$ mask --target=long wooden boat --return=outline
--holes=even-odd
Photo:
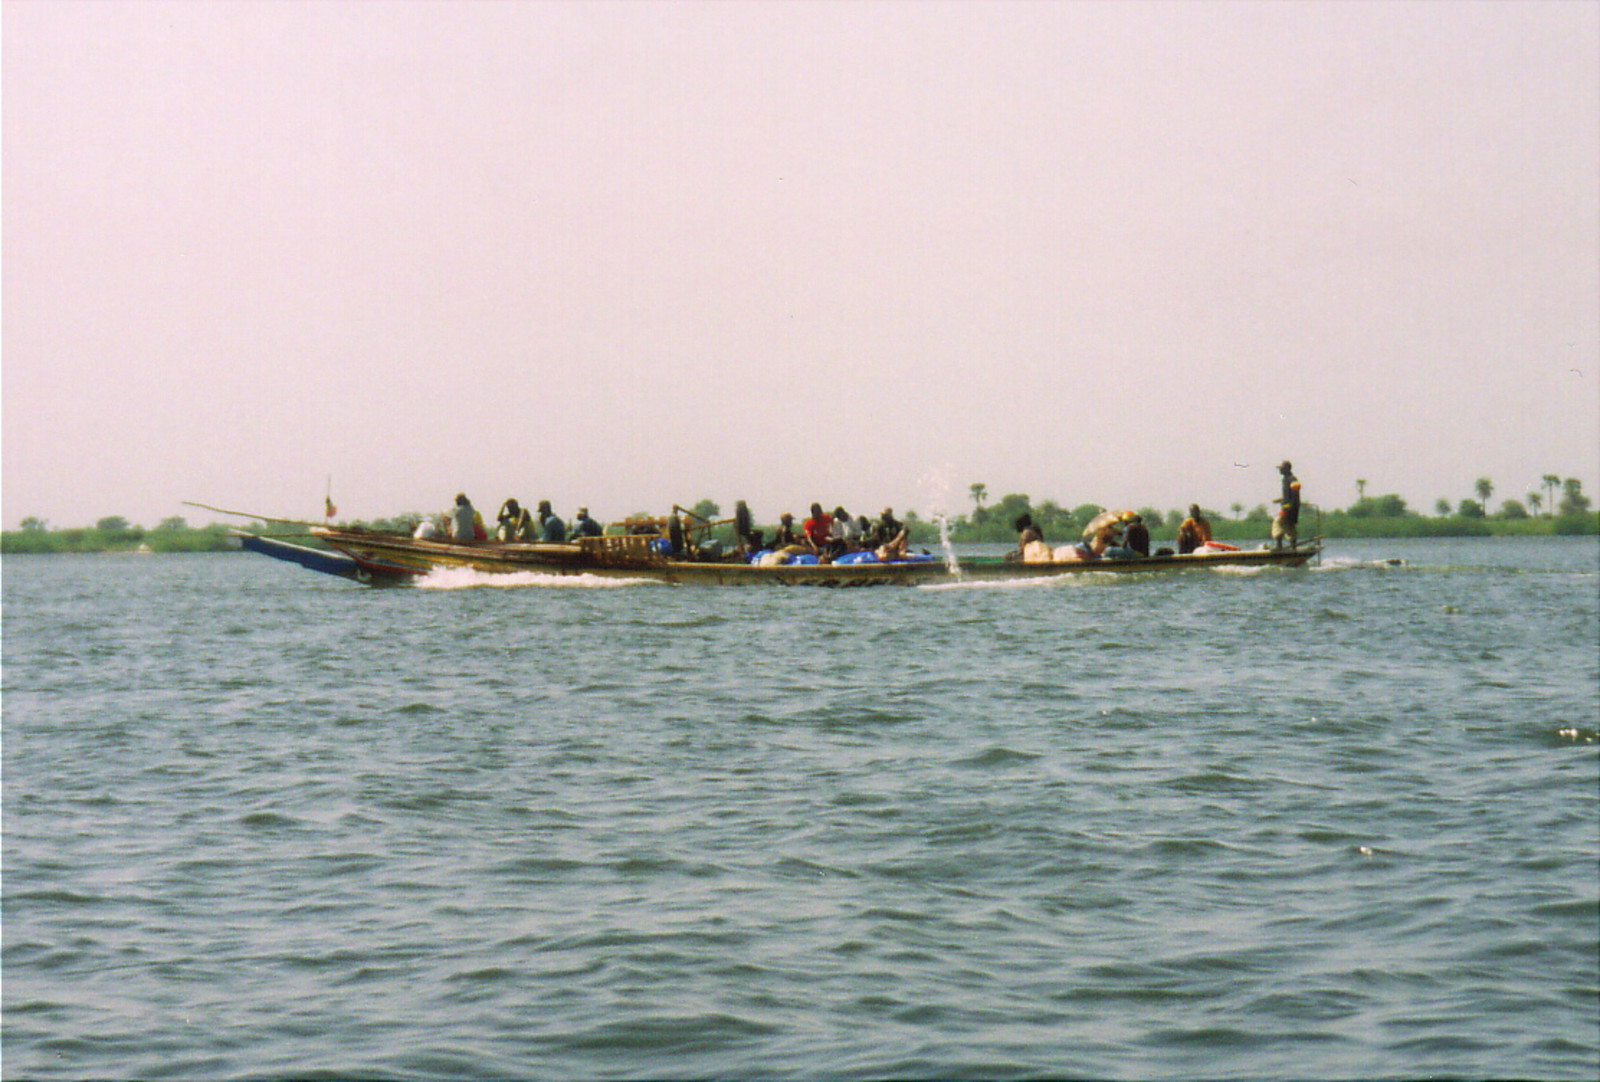
[[[734,558],[676,559],[661,553],[650,536],[631,535],[584,538],[572,543],[466,542],[448,539],[424,539],[352,528],[314,527],[309,531],[334,550],[330,552],[246,534],[241,541],[248,550],[370,585],[407,584],[438,570],[458,569],[497,575],[522,573],[648,580],[673,584],[819,586],[931,585],[969,581],[1028,579],[1090,573],[1131,573],[1261,566],[1300,567],[1321,552],[1316,542],[1295,547],[1117,559],[1029,563],[994,557],[942,558],[920,555],[904,561],[758,566]]]

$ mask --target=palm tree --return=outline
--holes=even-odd
[[[1358,502],[1364,501],[1365,497],[1365,489],[1368,483],[1366,479],[1357,479],[1355,483],[1358,490]]]
[[[1494,489],[1492,481],[1486,477],[1479,477],[1474,484],[1474,488],[1486,516],[1489,510],[1488,501]]]
[[[1538,492],[1529,492],[1526,497],[1528,505],[1531,509],[1536,518],[1542,505],[1542,499]]]
[[[1242,517],[1244,506],[1241,502],[1235,502],[1230,505],[1235,519],[1238,519]]]
[[[1554,515],[1556,507],[1555,491],[1562,484],[1559,475],[1546,473],[1542,476],[1541,481],[1547,492],[1546,506],[1550,515]]]
[[[969,491],[970,495],[978,509],[981,510],[987,497],[987,492],[986,485],[982,483],[975,483],[970,486]]]

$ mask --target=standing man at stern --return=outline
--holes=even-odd
[[[1292,464],[1286,460],[1279,467],[1282,485],[1282,494],[1272,502],[1280,504],[1279,511],[1272,521],[1271,536],[1276,548],[1282,548],[1286,540],[1290,548],[1297,546],[1297,526],[1301,503],[1300,484],[1292,471]]]

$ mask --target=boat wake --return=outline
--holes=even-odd
[[[1318,570],[1384,569],[1410,566],[1403,560],[1395,558],[1368,560],[1359,560],[1346,557],[1324,557]]]
[[[611,589],[645,585],[658,586],[665,584],[644,578],[627,578],[589,574],[566,575],[535,572],[490,573],[464,568],[439,568],[416,580],[415,587],[425,589],[448,590],[483,588]]]
[[[916,589],[932,591],[977,590],[1060,589],[1121,579],[1126,577],[1110,571],[1086,571],[1070,575],[1050,576],[1019,576],[1015,578],[986,578],[919,584]]]

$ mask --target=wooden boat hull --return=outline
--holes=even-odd
[[[1050,578],[1077,574],[1132,573],[1261,566],[1300,567],[1321,551],[1315,544],[1291,549],[1266,549],[1120,560],[1024,563],[993,557],[963,557],[953,567],[945,560],[894,563],[758,566],[737,562],[699,562],[675,560],[641,552],[640,547],[590,544],[468,543],[332,528],[316,528],[312,531],[350,562],[335,569],[273,551],[265,554],[374,585],[401,584],[439,570],[457,569],[489,574],[527,573],[646,580],[673,584],[859,587],[863,586],[948,584],[960,582]]]
[[[238,538],[242,549],[301,566],[311,570],[355,581],[364,581],[362,569],[355,559],[341,552],[316,549],[246,532],[236,531],[233,535]]]

